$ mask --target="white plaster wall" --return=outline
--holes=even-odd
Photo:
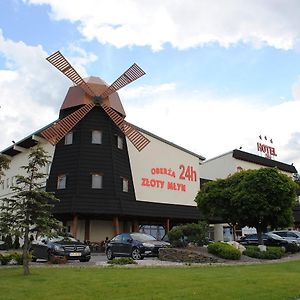
[[[30,149],[25,149],[25,151],[18,154],[10,158],[11,160],[9,167],[9,169],[4,171],[5,175],[2,179],[4,180],[3,184],[0,184],[0,198],[3,197],[8,197],[12,195],[11,184],[11,178],[16,176],[17,175],[26,175],[25,171],[20,167],[25,166],[28,164],[28,156],[30,152]],[[45,141],[39,144],[47,151],[47,155],[51,156],[50,157],[49,160],[52,161],[55,147],[53,146],[49,143]],[[48,175],[50,170],[50,169],[47,165],[47,167],[41,169],[40,171]],[[9,183],[9,187],[7,187],[7,179]],[[45,182],[47,178],[45,178],[44,181]]]
[[[250,162],[240,160],[233,158],[235,167],[236,172],[240,166],[243,170],[254,170],[262,168],[267,168],[267,166],[260,165]],[[290,177],[294,176],[292,175],[294,174],[280,170],[280,172],[289,176]]]
[[[226,178],[229,174],[232,174],[236,172],[236,165],[232,156],[232,151],[222,155],[214,158],[203,162],[199,167],[200,171],[200,177],[206,179],[213,180],[222,178]]]
[[[200,187],[199,178],[199,158],[196,156],[179,149],[160,140],[143,133],[150,141],[150,144],[140,152],[127,140],[129,156],[133,178],[136,200],[163,203],[196,206],[194,199]],[[193,174],[195,175],[195,180],[180,179],[180,175],[183,170],[188,170],[188,167],[193,170]],[[154,174],[151,172],[154,168],[165,168],[171,171],[174,176],[172,176],[165,174]],[[151,180],[152,183],[156,182],[155,186],[148,186]]]

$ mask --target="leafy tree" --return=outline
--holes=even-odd
[[[291,178],[284,174],[279,172],[277,168],[262,168],[257,170],[248,170],[237,173],[225,179],[220,179],[213,182],[207,182],[197,195],[195,199],[201,212],[208,218],[219,217],[225,222],[227,222],[232,226],[238,225],[242,227],[244,226],[255,227],[257,231],[259,242],[262,243],[262,233],[267,229],[267,225],[273,228],[290,226],[293,222],[292,208],[295,203],[297,186]]]
[[[24,242],[23,249],[23,271],[24,275],[29,275],[29,265],[30,235],[52,235],[54,230],[60,229],[59,221],[54,218],[51,213],[51,210],[58,199],[51,193],[46,192],[42,188],[42,183],[46,176],[40,170],[41,168],[46,166],[49,162],[49,157],[43,148],[37,145],[36,147],[32,148],[28,158],[28,165],[20,167],[25,171],[26,175],[20,175],[16,176],[16,185],[10,188],[14,191],[12,198],[4,198],[1,209],[0,222],[0,228],[5,232],[15,236],[20,236]]]
[[[0,154],[0,184],[2,181],[2,177],[4,174],[4,170],[7,170],[9,167],[10,160],[4,155]]]
[[[208,221],[214,220],[228,223],[233,230],[234,240],[236,239],[235,229],[237,225],[239,220],[240,212],[239,199],[236,199],[234,192],[239,181],[241,176],[238,172],[235,177],[231,176],[226,179],[218,179],[214,181],[207,182],[201,189],[198,193],[195,199],[201,212]]]
[[[281,172],[276,168],[262,168],[258,170],[251,170],[245,171],[243,178],[236,193],[236,197],[240,200],[241,213],[239,222],[241,226],[256,227],[259,242],[262,243],[262,233],[266,230],[269,225],[272,228],[291,226],[294,222],[292,209],[296,202],[296,194],[297,184],[289,177]]]

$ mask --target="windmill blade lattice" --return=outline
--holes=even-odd
[[[117,113],[112,109],[103,103],[101,106],[104,110],[110,117],[113,121],[123,132],[128,138],[138,151],[140,151],[146,147],[150,142],[150,140],[145,137],[145,136],[135,129],[132,125],[127,122]]]
[[[77,85],[81,87],[87,94],[93,97],[96,96],[96,95],[88,85],[72,66],[67,60],[60,52],[59,50],[48,57],[47,60],[60,71],[65,75],[72,81]]]
[[[150,140],[145,137],[145,136],[135,129],[132,125],[125,121],[124,122],[123,128],[125,134],[138,151],[140,151],[144,149],[150,142]]]
[[[144,75],[145,75],[145,72],[136,64],[134,64],[126,71],[115,81],[99,96],[103,99],[107,97],[113,93]]]
[[[53,145],[57,144],[82,118],[95,106],[94,102],[89,104],[85,105],[71,114],[56,123],[42,132],[41,135],[46,139]]]

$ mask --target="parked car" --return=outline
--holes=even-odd
[[[279,236],[288,241],[290,241],[296,243],[300,248],[300,233],[299,231],[285,230],[281,230],[277,231],[272,231],[272,233],[279,235]]]
[[[156,240],[153,236],[147,234],[141,233],[123,233],[116,236],[110,240],[106,247],[106,254],[108,259],[110,260],[118,256],[126,256],[131,257],[136,260],[142,259],[146,256],[158,256],[159,249],[166,247],[170,245],[170,243],[164,241],[160,241]]]
[[[41,237],[37,240],[32,242],[31,248],[32,254],[32,261],[36,261],[38,259],[43,259],[50,260],[54,257],[65,257],[69,260],[79,260],[82,262],[86,262],[90,260],[91,256],[90,247],[74,238],[69,236],[67,237],[60,236],[52,238],[45,237]]]
[[[263,241],[264,245],[269,246],[280,246],[287,247],[287,246],[290,242],[275,234],[270,232],[268,233],[264,233],[263,236]],[[256,245],[260,244],[258,242],[257,234],[250,234],[240,238],[240,239],[238,242],[243,245]]]

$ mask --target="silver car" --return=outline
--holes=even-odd
[[[296,243],[300,248],[300,233],[299,231],[289,230],[275,230],[277,231],[272,231],[272,233],[279,235],[279,236],[288,241]]]

